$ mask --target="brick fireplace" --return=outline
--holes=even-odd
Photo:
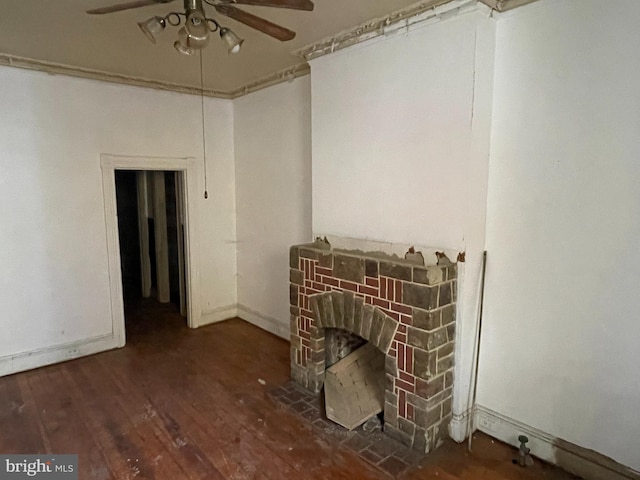
[[[451,263],[431,266],[379,253],[331,249],[327,243],[320,242],[290,247],[291,371],[293,380],[312,392],[319,393],[325,379],[327,333],[333,328],[352,333],[375,345],[385,356],[384,432],[420,452],[426,453],[438,447],[447,436],[451,413],[454,355],[457,266]]]

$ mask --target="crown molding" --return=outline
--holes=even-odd
[[[309,64],[303,63],[258,79],[242,87],[229,91],[224,91],[205,88],[201,90],[200,88],[155,80],[106,72],[98,70],[72,66],[0,53],[0,66],[6,66],[44,72],[49,74],[70,76],[132,86],[148,88],[207,97],[225,99],[233,99],[279,83],[290,81],[302,76],[308,75],[310,71]]]
[[[375,19],[298,50],[294,53],[309,61],[373,39],[407,29],[414,25],[437,21],[444,19],[466,10],[488,7],[491,11],[504,12],[538,0],[423,0],[408,7],[397,11],[389,15]]]
[[[480,0],[492,9],[498,12],[504,12],[536,1],[538,0]]]
[[[229,94],[222,91],[206,88],[202,90],[199,88],[155,80],[148,79],[120,74],[112,73],[80,67],[72,66],[50,62],[0,53],[0,65],[31,70],[39,71],[51,74],[57,74],[121,84],[196,95],[202,95],[217,98],[231,98]]]
[[[310,72],[310,66],[305,62],[290,68],[260,78],[240,88],[228,92],[229,98],[234,99],[277,84],[292,81],[300,77],[308,75]]]
[[[406,28],[417,20],[422,21],[429,19],[436,18],[443,6],[446,11],[450,11],[455,3],[454,9],[461,4],[475,4],[477,0],[424,0],[386,16],[371,20],[354,28],[344,31],[298,50],[293,52],[308,61],[352,46],[382,36],[387,35],[402,28]]]

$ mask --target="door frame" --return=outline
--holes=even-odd
[[[185,234],[185,270],[187,302],[187,323],[190,328],[197,328],[200,324],[201,318],[199,270],[200,249],[197,237],[199,231],[197,210],[198,186],[197,163],[194,157],[175,158],[166,157],[128,156],[101,154],[101,161],[107,248],[113,334],[119,348],[126,344],[124,307],[120,251],[118,231],[115,174],[115,170],[156,171],[180,171],[184,182],[183,195]]]

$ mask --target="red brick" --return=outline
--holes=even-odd
[[[393,349],[396,350],[398,349],[398,343],[395,340],[393,341],[392,342],[391,348]]]
[[[382,300],[376,297],[376,298],[373,299],[373,304],[380,307],[384,309],[389,309],[389,302],[385,300]]]
[[[349,290],[356,292],[358,291],[358,285],[355,283],[343,280],[341,280],[340,283],[340,287],[344,289]]]
[[[406,393],[402,390],[399,391],[398,406],[398,414],[399,416],[404,418],[406,415]]]
[[[411,375],[410,375],[405,372],[401,370],[400,372],[399,370],[399,378],[413,385],[415,385],[415,377]],[[303,338],[303,342],[304,344],[304,340]]]
[[[398,325],[398,329],[397,331],[401,333],[406,333],[407,331],[407,326],[402,324],[400,324]]]
[[[301,337],[308,340],[310,339],[310,335],[308,331],[302,330],[300,330],[299,335]]]
[[[386,278],[381,277],[380,280],[380,297],[382,298],[386,298],[386,289],[387,285]]]
[[[312,280],[315,276],[315,269],[317,262],[313,261],[311,262],[310,263],[310,277]]]
[[[388,310],[384,309],[386,310],[383,310],[385,314],[398,321],[400,320],[400,316],[398,313]]]
[[[399,344],[397,350],[398,368],[400,369],[404,369],[405,361],[405,345]]]
[[[374,278],[366,277],[365,280],[366,285],[373,287],[379,287],[379,280]]]
[[[394,299],[394,285],[395,281],[391,279],[387,279],[387,296],[386,298],[391,301],[395,300]]]
[[[306,347],[310,347],[310,341],[307,339],[303,337],[301,340],[301,344]]]
[[[300,314],[306,317],[313,318],[313,312],[306,310],[302,309]]]
[[[413,393],[415,392],[415,386],[396,377],[395,382],[396,386],[400,388],[402,390],[404,390],[408,392]]]
[[[414,420],[414,407],[412,404],[408,403],[407,402],[406,413],[406,418],[412,421]]]
[[[364,293],[369,295],[376,296],[378,295],[378,290],[374,288],[363,285],[359,285],[357,290],[361,293]]]
[[[412,325],[412,317],[408,315],[401,315],[401,317],[400,322],[407,325]]]
[[[398,342],[405,344],[407,341],[407,337],[405,333],[397,332],[395,338]]]
[[[316,273],[321,275],[330,276],[330,277],[334,275],[333,274],[332,269],[327,268],[323,267],[316,267]]]
[[[396,279],[395,284],[395,302],[402,301],[402,282]]]
[[[322,292],[323,291],[325,291],[325,286],[319,283],[314,282],[313,284],[313,288]]]
[[[408,306],[403,304],[395,303],[391,303],[391,309],[398,312],[403,314],[410,315],[412,314],[412,308]]]
[[[413,374],[413,347],[407,346],[406,349],[406,366],[405,371],[411,374]]]
[[[336,287],[340,286],[339,285],[339,281],[336,279],[332,277],[330,277],[324,276],[322,279],[322,283]]]
[[[365,296],[365,303],[369,304],[373,304],[373,298],[370,296]]]

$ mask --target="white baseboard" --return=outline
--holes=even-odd
[[[233,318],[238,316],[237,304],[227,305],[203,312],[200,319],[199,324],[194,327],[196,328],[215,323]]]
[[[525,434],[529,440],[528,446],[531,450],[532,455],[553,464],[557,465],[567,471],[588,480],[640,480],[640,473],[613,460],[601,454],[557,438],[538,429],[527,425],[481,406],[477,406],[475,412],[475,428],[514,447],[519,447],[518,436]]]
[[[237,310],[240,317],[248,322],[273,334],[286,340],[290,340],[290,326],[288,321],[284,322],[260,313],[242,304],[238,304]]]
[[[112,333],[109,334],[81,340],[69,343],[47,347],[31,351],[0,357],[0,376],[8,375],[20,372],[93,354],[108,350],[114,349],[119,347],[118,342]]]

